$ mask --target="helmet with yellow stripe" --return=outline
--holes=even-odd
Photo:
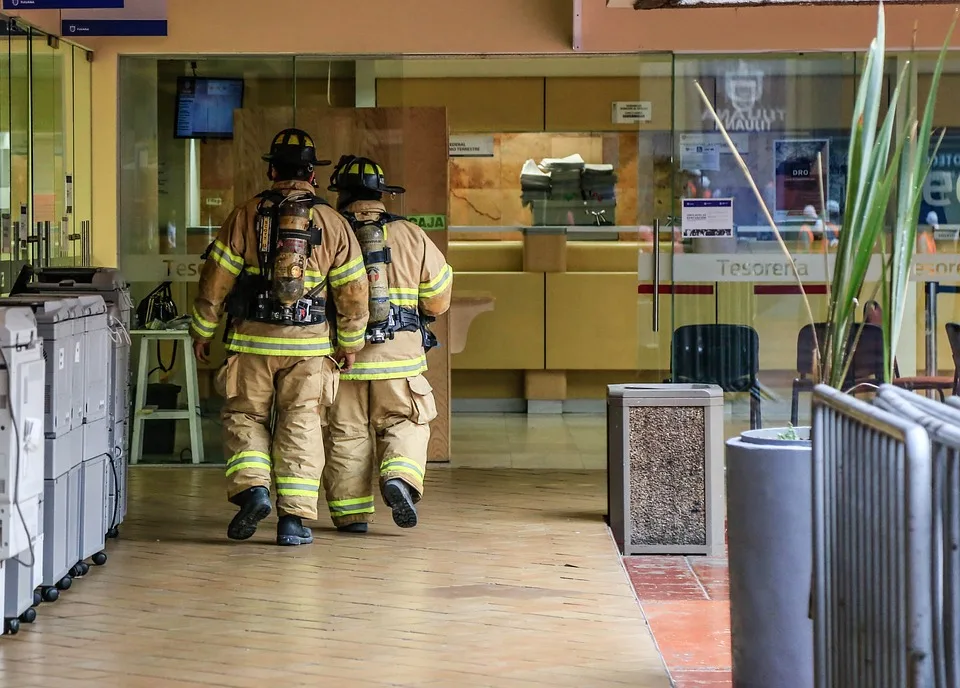
[[[357,191],[364,189],[378,193],[401,194],[406,191],[403,187],[386,184],[384,172],[378,163],[368,158],[349,155],[344,155],[340,159],[331,175],[328,190],[339,193]]]
[[[263,160],[270,163],[293,166],[327,166],[331,164],[331,160],[321,160],[317,158],[315,144],[311,136],[303,130],[294,128],[289,128],[281,131],[275,136],[271,144],[269,153],[262,156]]]

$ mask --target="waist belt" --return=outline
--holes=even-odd
[[[388,339],[393,339],[396,332],[413,332],[420,331],[423,324],[422,320],[418,312],[396,306],[391,304],[387,320],[382,322],[369,324],[366,333],[366,340],[371,343],[382,343]]]
[[[296,303],[289,306],[282,304],[269,294],[263,293],[258,295],[248,314],[247,319],[265,323],[286,326],[306,326],[320,324],[327,321],[325,310],[325,301],[321,299],[300,298]]]

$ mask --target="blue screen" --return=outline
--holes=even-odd
[[[233,111],[242,107],[243,93],[243,79],[186,78],[180,77],[177,86],[176,138],[233,138]]]

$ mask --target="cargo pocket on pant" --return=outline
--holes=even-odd
[[[413,416],[411,420],[418,425],[426,425],[436,418],[438,414],[432,387],[424,376],[418,374],[418,376],[406,379],[410,389],[413,406]]]
[[[226,400],[234,398],[238,395],[238,389],[237,354],[233,354],[228,357],[216,373],[214,381],[214,390],[222,397]]]
[[[330,406],[334,403],[339,388],[340,376],[339,368],[334,360],[329,357],[324,357],[323,362],[323,370],[321,376],[320,405],[323,409]]]

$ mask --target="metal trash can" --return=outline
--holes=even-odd
[[[812,452],[808,427],[796,429],[801,440],[783,440],[778,437],[785,428],[747,431],[726,443],[727,525],[733,681],[735,688],[813,688],[813,623],[810,617],[810,595],[812,576]]]
[[[701,384],[628,384],[608,386],[607,402],[608,462],[608,522],[623,555],[646,554],[693,554],[722,556],[724,549],[723,456],[723,427],[724,397],[721,387]]]

